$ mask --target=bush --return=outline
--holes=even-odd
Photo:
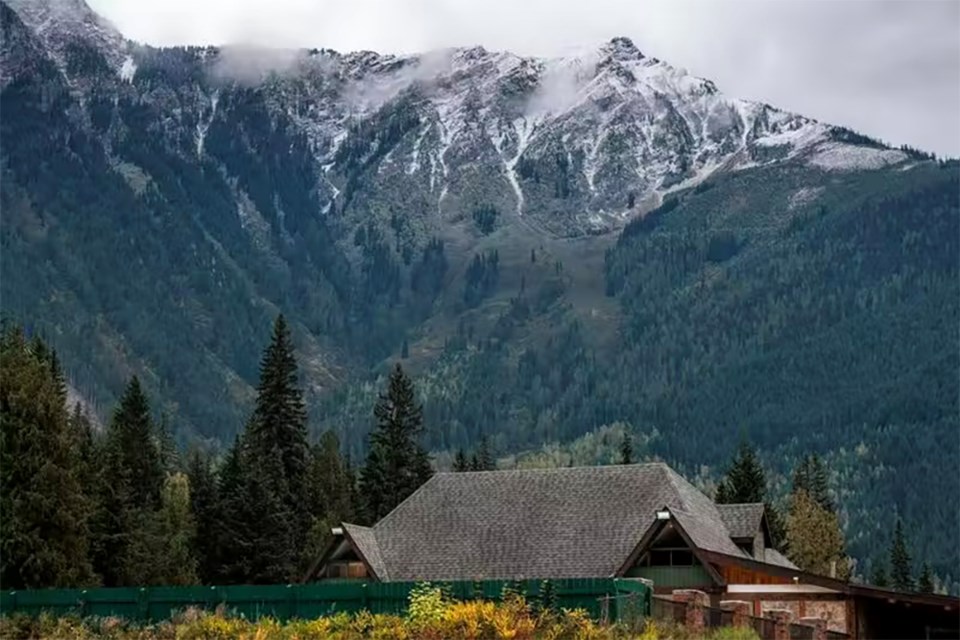
[[[152,625],[135,625],[114,617],[81,619],[74,617],[55,618],[47,615],[32,618],[20,615],[0,619],[0,638],[7,640],[91,640],[103,638],[109,640],[446,640],[625,640],[632,638],[649,640],[703,640],[683,627],[649,620],[639,636],[618,625],[599,625],[582,610],[553,610],[531,607],[521,594],[510,593],[501,603],[479,600],[460,602],[446,597],[441,589],[423,583],[411,591],[408,615],[374,614],[366,611],[350,614],[344,612],[311,620],[295,620],[283,623],[271,618],[264,618],[254,621],[228,615],[221,611],[214,613],[190,608],[166,622]],[[710,631],[705,637],[709,640],[760,640],[751,629],[722,628]]]

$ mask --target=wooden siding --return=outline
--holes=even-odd
[[[789,578],[768,574],[734,565],[728,565],[719,567],[724,580],[728,584],[790,584],[793,582]]]

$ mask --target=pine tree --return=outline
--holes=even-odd
[[[625,429],[620,449],[621,463],[625,465],[633,463],[633,449],[631,436],[629,432]]]
[[[95,578],[88,557],[90,504],[81,482],[82,472],[75,435],[71,431],[67,409],[65,387],[54,356],[39,339],[28,343],[20,327],[5,327],[0,342],[0,510],[0,581],[6,589],[80,586],[92,583]]]
[[[170,424],[169,417],[165,411],[161,416],[157,428],[157,446],[160,457],[161,467],[165,473],[176,473],[180,467],[179,453],[176,446]]]
[[[275,321],[271,341],[262,358],[256,404],[244,436],[244,447],[251,457],[267,457],[275,449],[280,458],[282,483],[286,488],[285,493],[279,497],[296,519],[294,535],[296,540],[302,541],[309,519],[303,498],[307,471],[309,447],[307,441],[306,411],[302,393],[298,385],[296,361],[290,331],[282,314]]]
[[[159,506],[164,474],[163,464],[150,412],[149,402],[138,379],[135,375],[130,381],[119,403],[107,432],[107,461],[109,476],[108,481],[128,489],[128,507],[154,509]]]
[[[476,454],[476,465],[473,470],[482,471],[486,471],[495,470],[496,466],[496,461],[489,447],[489,442],[486,436],[481,436]]]
[[[782,549],[786,539],[786,528],[784,520],[776,506],[768,499],[765,472],[753,448],[744,440],[740,445],[737,453],[725,478],[719,483],[716,499],[717,504],[763,503],[773,546],[778,549]]]
[[[241,460],[243,446],[242,437],[238,436],[227,453],[218,474],[217,493],[217,502],[215,511],[213,553],[205,561],[213,571],[214,578],[211,582],[230,584],[245,582],[250,574],[250,556],[256,551],[250,546],[253,535],[250,529],[251,523],[245,519],[246,479]]]
[[[929,564],[925,561],[922,566],[921,574],[920,575],[917,586],[917,590],[921,593],[931,594],[934,593],[935,589],[934,583]]]
[[[896,522],[890,554],[891,578],[891,583],[894,588],[901,591],[911,591],[914,587],[910,562],[910,558],[902,528],[902,521],[899,517]]]
[[[456,453],[452,469],[455,472],[463,472],[471,470],[471,465],[466,456],[464,451],[461,447]]]
[[[352,478],[340,454],[340,445],[336,434],[331,431],[327,431],[322,434],[318,443],[311,448],[307,495],[311,517],[311,522],[301,560],[301,571],[305,570],[315,562],[329,542],[331,535],[331,528],[345,521],[352,521],[354,513]]]
[[[874,586],[884,588],[889,587],[889,580],[887,575],[885,563],[881,560],[876,562],[873,568],[870,583]]]
[[[380,519],[411,494],[432,475],[428,454],[419,443],[419,438],[423,430],[422,407],[416,402],[414,386],[398,363],[389,378],[387,392],[381,395],[374,409],[376,426],[370,437],[371,444],[367,462],[361,474],[361,491],[367,506],[367,517],[372,523]]]
[[[210,458],[196,449],[188,458],[187,473],[190,489],[191,510],[196,529],[196,535],[194,543],[194,554],[197,560],[197,575],[200,582],[207,584],[216,582],[218,578],[217,557],[217,533],[218,503],[217,483]]]
[[[220,519],[238,526],[231,536],[229,529],[220,531],[221,542],[226,545],[220,571],[228,580],[258,583],[283,582],[299,578],[301,559],[311,522],[310,502],[307,498],[308,452],[305,402],[297,380],[297,368],[291,336],[284,318],[281,314],[274,324],[272,337],[261,361],[257,398],[254,410],[224,469],[223,484],[220,491]]]
[[[159,447],[150,413],[149,403],[136,375],[128,384],[109,425],[99,458],[103,465],[94,526],[94,566],[102,576],[106,586],[130,585],[149,570],[138,563],[151,561],[148,557],[135,553],[136,549],[132,544],[148,524],[151,514],[159,508],[164,475]]]
[[[825,466],[816,454],[814,454],[803,458],[794,471],[793,482],[793,492],[803,491],[827,511],[835,512],[835,506],[829,493],[828,473]]]
[[[725,478],[724,503],[736,504],[741,503],[756,503],[765,501],[766,489],[765,473],[752,447],[744,441],[740,446],[737,454]]]

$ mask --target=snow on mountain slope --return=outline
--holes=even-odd
[[[800,162],[818,170],[862,170],[905,161],[906,154],[877,145],[836,139],[834,127],[762,104],[726,97],[714,84],[642,53],[629,39],[620,37],[575,55],[550,59],[532,58],[475,47],[444,50],[409,56],[383,55],[367,51],[342,54],[330,50],[284,51],[208,48],[195,62],[204,69],[188,103],[172,105],[177,120],[192,109],[193,154],[203,156],[205,134],[216,118],[229,117],[215,108],[217,91],[237,87],[254,88],[275,115],[288,119],[308,139],[315,156],[324,211],[375,208],[402,189],[425,215],[456,216],[488,202],[503,211],[531,217],[552,233],[576,235],[614,228],[679,185],[693,184],[712,174],[780,162]],[[12,6],[41,37],[62,67],[70,43],[82,40],[100,50],[119,80],[135,85],[144,60],[163,51],[132,46],[80,0],[13,0]],[[151,100],[159,88],[146,84],[138,87],[141,100]]]

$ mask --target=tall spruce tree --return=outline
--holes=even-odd
[[[718,487],[715,500],[718,504],[763,503],[773,546],[779,549],[784,547],[786,540],[786,526],[779,511],[768,497],[768,493],[765,472],[755,451],[746,440],[743,440],[731,465]]]
[[[895,589],[903,591],[911,591],[914,587],[911,565],[911,561],[902,527],[902,520],[898,517],[896,523],[890,552],[891,584]]]
[[[935,592],[935,587],[933,578],[929,564],[924,561],[921,571],[917,586],[917,590],[921,593],[931,594]]]
[[[222,571],[229,580],[257,583],[283,582],[299,578],[300,560],[311,522],[310,503],[307,497],[308,448],[305,405],[297,379],[297,368],[290,331],[281,314],[274,323],[272,337],[261,361],[257,398],[254,410],[228,462],[221,491],[221,518],[238,526],[231,539],[229,530],[221,532],[221,539],[229,551],[222,561]]]
[[[793,480],[793,493],[801,490],[805,492],[824,509],[831,512],[835,512],[835,506],[829,492],[828,473],[826,467],[815,453],[803,458],[794,471]]]
[[[754,450],[747,442],[743,440],[724,480],[725,488],[723,495],[724,503],[755,503],[764,502],[767,490],[765,473]]]
[[[213,531],[214,540],[210,556],[202,561],[209,564],[209,569],[214,577],[211,582],[229,584],[245,582],[250,574],[250,556],[255,552],[251,545],[253,535],[250,529],[252,524],[246,518],[246,474],[241,461],[243,445],[241,436],[237,436],[227,453],[219,470],[217,485],[217,498]]]
[[[340,444],[335,432],[327,430],[323,433],[317,443],[311,448],[306,497],[311,515],[311,523],[301,561],[300,569],[305,570],[317,560],[331,538],[331,528],[345,521],[353,521],[354,512],[352,478],[340,453]]]
[[[486,471],[495,470],[496,466],[496,461],[490,449],[488,440],[486,436],[481,436],[474,459],[473,470],[478,471]]]
[[[265,456],[274,449],[279,454],[283,481],[286,486],[286,493],[280,497],[297,519],[296,538],[302,538],[309,517],[303,498],[307,471],[309,448],[307,440],[307,417],[303,395],[298,383],[297,366],[290,332],[283,315],[279,315],[274,324],[271,341],[262,358],[256,404],[244,437],[245,448],[253,456]]]
[[[463,449],[459,448],[455,456],[452,468],[453,472],[463,472],[471,470],[471,465]]]
[[[633,449],[631,436],[628,430],[624,430],[623,439],[621,443],[620,452],[621,464],[627,465],[633,463]]]
[[[889,579],[887,574],[885,562],[883,560],[879,560],[874,564],[871,575],[870,582],[873,586],[884,588],[889,587],[890,585]]]
[[[4,327],[0,343],[0,500],[0,582],[6,588],[33,588],[78,586],[93,583],[94,575],[88,557],[90,504],[82,484],[81,461],[65,403],[65,385],[54,354],[39,340],[29,344],[20,327]]]
[[[374,409],[376,425],[370,436],[370,448],[366,464],[361,473],[361,493],[365,502],[367,519],[371,522],[379,520],[412,493],[432,475],[428,454],[418,441],[423,430],[422,407],[417,403],[413,384],[398,362],[389,378],[387,392],[381,395]]]
[[[188,458],[187,473],[190,489],[190,506],[196,530],[196,536],[194,540],[194,554],[197,560],[197,575],[200,582],[207,584],[216,582],[219,576],[217,565],[217,534],[218,502],[217,481],[210,458],[198,450],[194,450]]]
[[[94,567],[102,575],[105,586],[121,586],[133,583],[149,569],[138,565],[151,560],[136,552],[136,548],[131,544],[147,525],[153,513],[159,508],[164,474],[161,456],[147,398],[138,379],[135,375],[130,381],[115,410],[98,456],[102,466],[94,528]]]

